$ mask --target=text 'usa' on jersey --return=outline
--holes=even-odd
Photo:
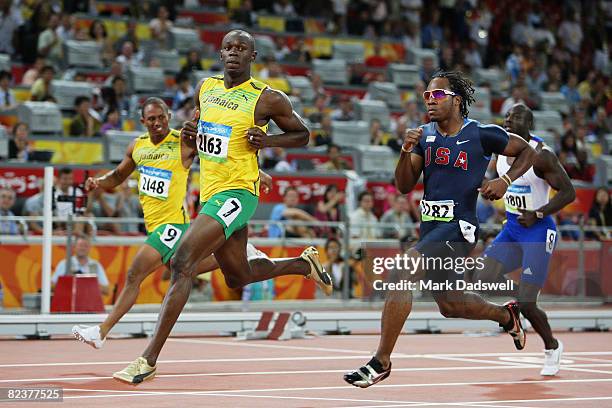
[[[436,123],[432,122],[422,126],[423,133],[419,143],[415,147],[413,153],[423,156],[424,200],[435,201],[452,200],[454,204],[454,218],[477,222],[476,214],[477,190],[481,185],[490,160],[493,153],[499,154],[504,151],[509,140],[509,135],[504,129],[496,125],[484,125],[475,120],[465,119],[461,130],[454,136],[443,136],[438,130]]]

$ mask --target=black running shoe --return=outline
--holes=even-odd
[[[382,363],[374,357],[367,363],[367,364],[354,371],[345,374],[343,378],[348,383],[357,387],[366,388],[379,382],[389,377],[391,370],[391,363],[387,370],[383,369]]]

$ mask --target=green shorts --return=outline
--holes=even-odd
[[[199,214],[205,214],[213,218],[219,222],[224,229],[226,240],[236,231],[241,229],[246,226],[251,218],[254,214],[258,204],[258,197],[243,188],[223,191],[214,195],[207,201],[202,203],[202,207]]]
[[[149,234],[145,242],[159,252],[162,258],[162,262],[166,264],[174,254],[178,246],[178,244],[183,234],[187,231],[189,224],[162,224]]]

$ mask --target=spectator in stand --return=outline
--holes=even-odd
[[[500,115],[505,117],[507,112],[516,104],[520,103],[524,104],[526,103],[524,99],[525,97],[524,86],[515,85],[512,89],[511,96],[505,99],[500,110]]]
[[[439,56],[440,58],[439,64],[441,69],[448,71],[453,70],[455,66],[455,59],[453,47],[449,45],[445,45],[442,49]]]
[[[275,222],[282,221],[304,221],[313,223],[314,226],[318,220],[315,217],[298,207],[299,203],[299,194],[296,188],[291,186],[286,188],[283,194],[283,203],[276,205],[273,209],[269,220]],[[316,235],[311,227],[304,226],[285,226],[285,236],[289,238],[314,238]],[[283,236],[280,227],[274,223],[269,226],[269,238],[279,238]]]
[[[73,119],[70,125],[70,136],[81,136],[88,137],[99,136],[101,124],[90,112],[91,106],[91,101],[89,97],[85,96],[80,96],[75,99],[75,105],[76,115]]]
[[[122,51],[125,43],[129,42],[132,44],[133,52],[137,54],[140,50],[139,44],[140,45],[139,39],[137,33],[137,20],[132,18],[126,22],[126,33],[115,42],[115,53],[119,55]]]
[[[17,103],[14,93],[10,88],[12,79],[12,75],[9,71],[2,70],[0,73],[0,111],[12,109],[16,107]]]
[[[133,182],[136,186],[137,182],[133,179],[128,179],[121,184],[118,190],[114,216],[121,218],[141,218],[143,215],[142,208],[139,199],[138,194],[136,194],[130,185]],[[134,234],[141,231],[141,225],[144,226],[144,224],[120,223],[119,228],[120,232]]]
[[[326,261],[323,265],[326,271],[332,275],[332,280],[335,292],[342,292],[343,284],[345,261],[342,255],[342,246],[339,240],[334,237],[329,237],[325,244]],[[352,282],[351,282],[354,272],[349,262],[349,289],[352,285]]]
[[[69,40],[75,40],[77,36],[76,27],[76,20],[77,22],[76,16],[66,12],[61,15],[60,21],[61,20],[60,24],[56,31],[58,35],[64,43]]]
[[[418,109],[417,102],[413,99],[405,102],[405,111],[403,115],[398,119],[398,123],[401,122],[408,128],[416,128],[423,123],[423,119]]]
[[[345,192],[339,192],[336,185],[331,184],[326,186],[323,198],[318,201],[315,216],[319,221],[328,222],[339,222],[343,219],[342,214],[341,205],[344,201],[345,197]],[[338,231],[336,227],[329,227],[325,226],[318,229],[318,236],[326,237],[331,236],[336,236]]]
[[[30,150],[29,142],[28,138],[29,134],[29,128],[27,124],[23,122],[19,122],[13,126],[12,133],[12,138],[9,142],[9,159],[15,159],[19,161],[27,162],[29,160]]]
[[[420,78],[423,83],[429,83],[433,74],[434,74],[437,68],[435,64],[434,58],[428,55],[422,58],[422,65],[420,69]]]
[[[401,119],[398,120],[395,128],[394,137],[389,138],[386,144],[388,146],[395,152],[399,154],[405,139],[406,131],[409,127],[407,123]],[[418,127],[423,122],[419,122]]]
[[[600,241],[612,239],[612,235],[610,227],[612,227],[612,201],[608,189],[604,187],[599,187],[596,192],[589,213],[588,224],[592,226],[601,227],[602,230],[594,232],[594,236]]]
[[[114,94],[114,98],[110,104],[117,107],[121,113],[122,117],[129,115],[134,111],[134,107],[136,103],[135,100],[137,100],[137,96],[135,95],[128,96],[126,82],[124,78],[119,76],[114,79],[112,83],[112,87]]]
[[[121,54],[117,56],[116,61],[120,63],[122,67],[122,72],[124,75],[128,73],[131,68],[137,68],[142,66],[142,58],[140,54],[135,53],[135,51],[133,43],[129,41],[124,42],[122,47]]]
[[[25,73],[22,79],[21,86],[29,86],[31,87],[34,82],[38,79],[41,73],[42,69],[45,65],[45,59],[41,57],[37,57],[34,63]]]
[[[296,17],[297,15],[296,11],[292,3],[288,0],[276,0],[273,4],[273,10],[275,15],[286,17]]]
[[[175,112],[175,116],[176,120],[180,123],[187,121],[192,120],[193,116],[193,111],[195,107],[194,103],[193,98],[188,98],[182,101],[182,105],[180,105],[178,110]]]
[[[67,270],[65,259],[61,260],[57,266],[52,277],[52,284],[54,288],[61,276],[68,276],[78,274],[94,274],[97,276],[99,288],[102,295],[109,295],[109,282],[103,267],[98,261],[89,257],[91,249],[91,241],[86,235],[79,235],[76,240],[74,247],[74,251],[75,255],[71,257],[69,270]]]
[[[195,71],[200,71],[204,70],[201,62],[200,53],[196,50],[190,50],[187,56],[187,60],[185,64],[181,69],[181,74],[189,76]]]
[[[9,188],[0,187],[0,216],[13,216],[15,215],[11,210],[15,204],[16,196],[15,191]],[[16,235],[20,233],[20,226],[16,221],[12,220],[0,220],[0,235]]]
[[[121,130],[121,116],[119,110],[115,107],[111,107],[106,114],[105,120],[104,124],[100,127],[100,133],[104,136],[110,130]]]
[[[39,78],[33,83],[30,91],[31,93],[31,101],[42,101],[55,100],[51,92],[51,83],[53,79],[55,73],[55,69],[51,65],[47,65],[42,68]]]
[[[394,196],[393,207],[386,211],[381,218],[380,222],[383,224],[393,224],[400,228],[388,227],[382,228],[382,238],[391,238],[398,239],[403,236],[408,232],[408,227],[412,225],[412,219],[409,212],[408,198],[404,195],[398,195],[400,194]]]
[[[38,44],[37,49],[39,55],[45,57],[50,64],[57,68],[61,67],[63,64],[63,42],[56,31],[59,25],[60,17],[58,13],[52,13],[49,18],[46,30],[41,33],[38,39]]]
[[[578,20],[578,15],[572,8],[568,8],[565,15],[565,18],[559,26],[558,35],[563,44],[565,45],[566,49],[575,54],[580,52],[581,45],[583,38],[583,33],[582,28]]]
[[[118,200],[118,194],[113,191],[108,192],[100,188],[97,188],[88,192],[87,213],[97,218],[110,218],[116,216],[116,208]],[[106,222],[98,222],[97,227],[99,231],[107,231],[116,235],[120,230],[119,224]]]
[[[290,49],[287,45],[285,38],[281,36],[279,36],[274,39],[275,46],[276,48],[274,51],[274,56],[277,62],[278,61],[284,61],[286,56],[290,53]]]
[[[303,37],[298,37],[291,48],[291,51],[286,55],[285,60],[287,62],[306,64],[311,62],[312,57],[306,45]]]
[[[332,123],[331,117],[329,115],[325,114],[322,119],[320,124],[321,128],[314,131],[314,145],[316,146],[327,145],[331,144],[333,140]]]
[[[464,62],[472,71],[483,67],[483,63],[480,51],[479,51],[477,42],[472,40],[471,40],[467,49],[464,56]]]
[[[358,199],[359,207],[350,214],[351,232],[351,236],[354,238],[359,238],[363,240],[375,239],[379,237],[379,231],[377,226],[378,220],[373,212],[374,202],[374,198],[371,192],[367,191],[364,191],[359,194]]]
[[[340,104],[340,108],[333,111],[331,115],[332,120],[339,121],[351,121],[356,120],[356,116],[354,112],[353,103],[351,99],[348,95],[341,96]]]
[[[89,32],[89,38],[97,43],[101,48],[101,55],[102,61],[105,66],[109,66],[113,61],[115,56],[115,52],[113,48],[113,42],[109,38],[105,27],[101,20],[94,20],[90,27]]]
[[[327,152],[329,160],[323,165],[323,169],[327,171],[335,171],[350,170],[352,169],[349,163],[341,157],[341,146],[331,143],[327,145]]]
[[[559,153],[559,160],[568,174],[573,179],[580,180],[588,182],[592,182],[594,175],[594,168],[588,164],[588,157],[586,152],[578,145],[575,134],[570,130],[562,139],[561,144],[561,150]]]
[[[243,0],[239,8],[234,9],[231,20],[236,23],[241,24],[247,27],[252,27],[257,20],[257,15],[253,11],[253,6],[251,0]]]
[[[430,18],[428,23],[424,25],[421,31],[421,39],[423,48],[435,49],[439,49],[442,45],[444,38],[442,27],[439,25],[439,21],[440,13],[437,8],[433,8],[431,14]]]
[[[580,94],[577,88],[578,81],[576,73],[570,73],[569,78],[567,83],[561,86],[560,91],[565,97],[570,107],[577,105],[580,101]]]
[[[11,3],[13,2],[5,0],[0,3],[0,53],[11,55],[15,54],[14,43],[14,37],[16,30],[23,24],[23,20],[20,9]]]
[[[177,90],[174,97],[172,107],[173,110],[177,110],[182,104],[185,99],[192,99],[194,94],[194,89],[191,83],[189,76],[182,73],[178,73],[176,77]]]
[[[328,99],[325,94],[319,94],[315,96],[313,104],[315,110],[308,117],[309,121],[313,123],[320,123],[325,115],[326,115]]]
[[[376,118],[371,120],[370,127],[370,145],[382,145],[387,143],[388,135],[383,131],[380,120]]]
[[[173,26],[173,22],[169,18],[170,14],[166,6],[160,5],[157,13],[157,17],[150,22],[149,27],[151,31],[151,35],[153,39],[157,41],[158,45],[162,48],[166,48],[171,44],[169,43],[170,37],[170,31]]]
[[[372,68],[386,68],[389,63],[388,59],[382,55],[382,46],[380,42],[376,42],[374,45],[374,54],[365,59],[365,66]]]

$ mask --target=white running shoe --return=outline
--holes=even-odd
[[[563,351],[563,343],[558,339],[558,345],[557,349],[544,350],[545,354],[545,358],[544,365],[539,375],[546,376],[553,376],[557,374],[560,369],[561,358]]]
[[[74,325],[72,329],[72,332],[76,339],[87,344],[97,349],[101,349],[105,340],[101,339],[100,330],[100,326],[92,326],[91,327]]]

